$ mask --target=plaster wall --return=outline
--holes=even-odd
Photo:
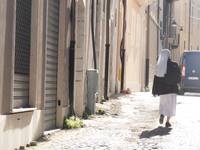
[[[0,13],[1,18],[0,19],[1,24],[0,33],[1,38],[0,47],[1,45],[0,53],[3,55],[0,55],[1,59],[1,63],[0,68],[1,71],[0,76],[0,91],[1,95],[0,100],[0,115],[8,114],[11,109],[12,103],[12,97],[13,91],[12,93],[13,85],[13,74],[14,70],[13,57],[13,32],[13,20],[14,14],[13,9],[14,3],[13,1],[9,1],[3,0],[0,5],[1,9],[1,15]]]
[[[3,78],[4,62],[4,55],[6,35],[6,11],[7,3],[6,1],[2,1],[0,4],[0,40],[1,38],[0,43],[0,115],[4,113],[2,111],[3,101]]]
[[[181,26],[182,26],[183,30],[183,31],[178,32],[180,33],[180,43],[178,48],[174,50],[174,60],[178,63],[181,55],[184,51],[188,51],[189,37],[189,0],[185,0],[183,1],[177,1],[174,3],[175,13],[175,17],[174,17],[177,23]],[[200,21],[199,23],[200,15],[200,1],[197,0],[193,0],[191,4],[191,15],[190,34],[190,50],[195,50],[199,49],[200,45],[199,39],[200,37]],[[180,28],[179,26],[179,28],[177,27],[179,30]],[[193,13],[192,11],[193,9]]]
[[[111,1],[110,18],[110,30],[111,34],[110,41],[110,69],[109,67],[110,76],[109,81],[110,79],[109,86],[109,91],[111,95],[115,94],[116,92],[115,86],[117,81],[116,80],[115,78],[116,72],[117,49],[117,35],[118,37],[117,33],[118,23],[117,24],[118,18],[118,4],[119,4],[118,0],[113,0]]]
[[[117,39],[117,44],[116,42],[117,48],[116,64],[116,76],[115,74],[116,83],[115,88],[117,93],[120,93],[121,89],[121,74],[120,76],[121,70],[121,66],[120,51],[120,47],[122,39],[122,35],[123,21],[122,23],[123,17],[123,5],[122,0],[119,0],[118,3],[118,18],[117,25],[118,23],[117,34],[118,34]]]
[[[142,21],[146,18],[145,13],[145,8],[147,7],[140,7],[138,3],[135,1],[127,1],[127,12],[126,19],[127,23],[126,34],[126,43],[125,50],[126,48],[125,63],[126,67],[125,72],[125,84],[126,82],[125,89],[130,88],[132,92],[141,91],[142,83],[142,73],[144,73],[144,64],[140,61],[144,58],[145,52],[145,40],[142,39],[145,39],[145,22]]]
[[[43,126],[44,122],[43,117],[44,111],[40,110],[35,110],[37,111],[22,113],[5,115],[1,115],[0,118],[0,123],[1,121],[0,128],[0,149],[5,150],[12,150],[19,147],[20,146],[28,144],[32,141],[37,140],[43,133]]]
[[[96,59],[97,63],[98,77],[98,98],[97,100],[99,103],[104,95],[104,85],[105,61],[105,27],[105,16],[106,10],[104,10],[104,6],[106,3],[104,5],[104,1],[103,0],[99,0],[96,6],[96,26],[95,37]]]
[[[57,109],[56,126],[58,127],[62,127],[63,125],[63,119],[65,115],[66,117],[69,113],[70,106],[69,105],[69,90],[68,86],[69,82],[69,52],[70,44],[71,38],[70,40],[71,30],[70,32],[71,26],[70,18],[71,6],[71,1],[60,1],[59,24],[59,30],[58,57],[58,61],[57,88],[57,100],[60,100],[60,105],[57,105]]]
[[[85,92],[87,91],[85,88],[86,71],[85,67],[86,65],[86,61],[89,59],[85,57],[88,55],[85,55],[87,47],[85,46],[88,46],[84,43],[88,42],[86,40],[88,36],[87,37],[86,31],[90,31],[89,30],[85,30],[88,28],[86,18],[87,18],[86,13],[87,15],[86,7],[88,7],[88,1],[85,3],[81,0],[77,2],[77,12],[76,16],[77,20],[76,21],[77,24],[76,29],[76,38],[75,65],[75,70],[74,89],[74,99],[75,105],[74,103],[75,111],[76,115],[81,117],[84,110],[84,106],[86,101]]]

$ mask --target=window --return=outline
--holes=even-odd
[[[115,27],[117,27],[117,6],[118,6],[116,1],[115,6]]]
[[[160,27],[162,30],[160,30],[160,35],[163,35],[163,25],[162,21],[160,21]]]
[[[140,34],[141,28],[141,18],[139,14],[137,14],[137,24],[136,33],[137,31],[136,38],[136,46],[137,48],[140,47],[140,42],[141,32]]]
[[[193,35],[193,31],[194,21],[193,17],[194,19],[194,7],[192,7],[191,22],[191,32]]]
[[[30,47],[31,37],[30,39],[31,33],[31,5],[32,1],[30,0],[17,0],[16,3],[16,14],[15,35],[15,58],[14,75],[13,104],[13,109],[16,108],[28,108],[29,106],[29,76],[30,56]]]
[[[184,39],[184,51],[186,48],[186,41]]]
[[[198,28],[200,28],[200,10],[198,10]]]
[[[185,25],[184,26],[186,32],[187,20],[187,3],[185,3],[185,24],[184,22]]]
[[[120,2],[120,13],[122,10],[122,2]]]
[[[105,14],[105,0],[103,0],[103,11]]]
[[[132,9],[132,20],[131,33],[131,45],[133,45],[135,41],[135,35],[136,21],[136,13],[134,9]]]

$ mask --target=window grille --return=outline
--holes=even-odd
[[[31,0],[17,0],[16,3],[16,23],[15,42],[15,63],[14,72],[18,74],[27,75],[29,75],[30,54],[30,41],[31,23]]]

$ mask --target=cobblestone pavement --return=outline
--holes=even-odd
[[[153,149],[182,150],[196,150],[200,149],[200,118],[199,114],[200,100],[200,95],[192,96],[188,95],[182,96],[178,96],[177,105],[177,115],[171,119],[172,128],[165,128],[165,126],[158,123],[159,116],[158,112],[159,98],[155,98],[149,93],[133,93],[129,95],[119,94],[114,96],[109,100],[102,104],[97,104],[97,107],[101,107],[107,111],[106,115],[100,116],[96,115],[92,120],[84,120],[85,125],[83,128],[66,130],[61,130],[50,135],[50,137],[46,140],[40,140],[36,147],[29,147],[28,150],[63,150],[67,149],[72,150],[119,150],[149,150]]]

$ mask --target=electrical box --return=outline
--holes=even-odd
[[[96,97],[98,94],[98,70],[94,69],[88,69],[87,72],[87,106],[91,111],[92,114],[95,114],[95,109]]]

